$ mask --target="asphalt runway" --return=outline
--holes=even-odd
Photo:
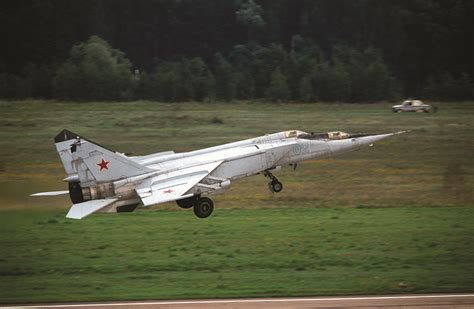
[[[321,297],[287,298],[224,299],[220,300],[148,301],[127,302],[85,303],[50,304],[0,307],[3,308],[42,308],[107,309],[141,309],[164,308],[169,309],[202,309],[206,308],[213,309],[219,309],[223,308],[227,309],[258,308],[268,309],[317,308],[348,308],[367,309],[384,308],[399,309],[403,308],[420,309],[440,309],[451,308],[474,309],[474,294],[427,294],[425,295],[398,295],[376,296]]]

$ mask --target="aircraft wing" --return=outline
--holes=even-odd
[[[107,206],[117,201],[117,198],[109,198],[105,199],[91,200],[73,205],[66,216],[67,218],[76,219],[81,219]]]
[[[177,200],[191,196],[193,194],[185,194],[190,190],[223,162],[219,161],[182,169],[153,177],[147,179],[138,186],[137,186],[135,190],[140,197],[144,206],[148,206],[161,203]]]

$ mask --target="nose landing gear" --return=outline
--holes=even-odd
[[[283,185],[282,183],[278,181],[273,181],[273,180],[269,183],[269,187],[272,192],[276,192],[277,193],[283,190]]]
[[[263,172],[264,176],[270,178],[271,181],[268,184],[270,191],[278,193],[278,192],[282,191],[283,187],[283,185],[269,170]]]

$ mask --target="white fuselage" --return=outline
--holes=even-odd
[[[69,191],[59,191],[68,193],[74,203],[66,217],[80,219],[94,212],[110,212],[133,211],[140,202],[144,207],[172,201],[176,201],[179,206],[185,208],[193,207],[195,214],[200,218],[207,218],[213,211],[213,201],[205,196],[223,192],[234,180],[261,173],[270,179],[269,187],[272,192],[280,192],[283,188],[281,183],[270,171],[284,165],[291,165],[307,160],[328,157],[355,150],[401,132],[386,134],[352,134],[336,131],[316,134],[293,130],[276,133],[185,153],[163,152],[144,156],[130,157],[107,149],[64,128],[55,138],[55,145],[68,176],[64,180],[68,182]],[[42,193],[40,195],[56,195],[58,191]]]
[[[289,137],[286,131],[217,146],[184,153],[172,154],[157,154],[134,158],[137,162],[157,171],[171,171],[212,162],[223,161],[221,165],[211,173],[211,176],[226,179],[233,180],[257,174],[276,167],[317,158],[323,158],[359,149],[362,145],[367,145],[393,134],[374,135],[337,140],[321,139],[304,139],[297,136]],[[295,131],[299,133],[305,132]]]

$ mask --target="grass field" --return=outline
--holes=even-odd
[[[0,303],[46,301],[249,296],[319,295],[359,293],[434,292],[474,291],[474,220],[473,103],[438,103],[439,112],[435,114],[392,114],[388,104],[278,104],[243,102],[234,104],[218,103],[201,104],[193,103],[169,104],[149,102],[115,103],[0,102]],[[186,151],[293,128],[306,131],[389,132],[408,130],[412,132],[380,142],[372,148],[337,158],[303,163],[294,171],[287,167],[277,175],[286,187],[280,194],[271,194],[266,186],[267,180],[260,175],[237,182],[226,193],[215,198],[216,211],[209,219],[198,221],[190,211],[182,210],[171,203],[128,214],[112,215],[94,215],[82,221],[73,221],[63,218],[71,203],[67,197],[36,199],[28,197],[31,192],[65,189],[64,174],[51,139],[64,127],[118,151],[139,154],[169,150]]]

